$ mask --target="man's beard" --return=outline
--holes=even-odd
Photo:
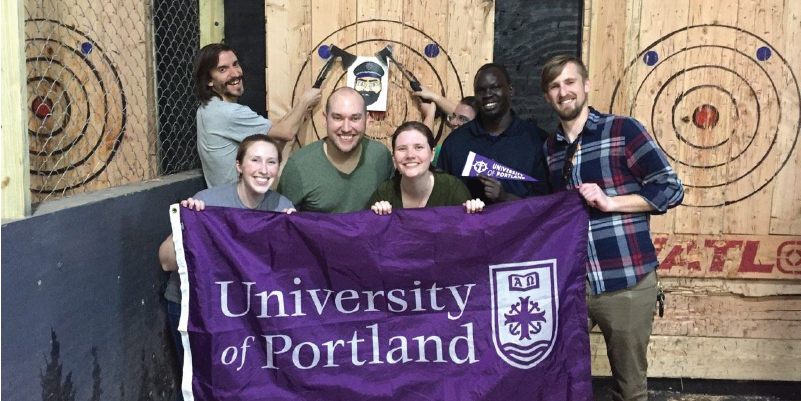
[[[227,81],[221,85],[215,85],[214,91],[219,95],[223,97],[236,97],[236,98],[240,97],[243,93],[234,93],[229,90],[229,84],[236,79],[232,79]],[[238,79],[241,81],[242,92],[244,92],[244,74],[241,74]]]
[[[366,91],[359,91],[359,92],[362,96],[364,99],[365,103],[367,106],[371,105],[377,101],[380,95],[380,92]]]
[[[588,100],[588,96],[585,96],[581,104],[577,104],[574,108],[568,111],[564,112],[558,109],[556,110],[560,120],[565,121],[571,121],[576,119],[580,115]]]

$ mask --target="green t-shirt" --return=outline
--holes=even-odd
[[[330,213],[339,213],[363,210],[370,196],[380,183],[388,179],[394,169],[390,153],[384,145],[365,137],[361,140],[362,152],[356,168],[348,175],[336,169],[325,154],[322,140],[317,141],[301,149],[288,159],[281,176],[277,191],[288,198],[299,211],[306,211]]]
[[[466,201],[470,199],[470,193],[466,186],[457,178],[446,173],[440,172],[434,172],[434,186],[425,207],[448,206],[454,206],[461,205]],[[370,199],[367,206],[368,210],[374,204],[379,201],[388,201],[392,206],[393,210],[402,209],[403,207],[400,185],[400,176],[396,175],[395,177],[382,183],[373,194]]]

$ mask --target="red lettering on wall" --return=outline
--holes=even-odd
[[[679,262],[680,256],[683,251],[683,247],[680,245],[676,245],[671,248],[668,254],[661,262],[659,268],[663,270],[670,270],[673,266],[682,264]]]
[[[686,244],[686,249],[681,245],[674,245],[670,250],[666,257],[660,262],[660,269],[665,270],[669,270],[675,266],[686,266],[688,270],[701,270],[701,265],[699,261],[688,261],[687,258],[694,250],[696,245],[694,241],[688,241]]]
[[[740,266],[737,272],[744,273],[750,272],[757,273],[771,273],[773,269],[773,264],[762,264],[757,262],[756,258],[759,245],[759,241],[746,241]]]
[[[701,266],[699,261],[689,261],[688,260],[687,265],[688,270],[695,270],[699,271],[701,270]],[[687,243],[687,252],[686,252],[688,257],[693,254],[695,247],[696,246],[695,241],[692,241]]]
[[[659,255],[668,241],[668,237],[657,237],[653,238],[653,243],[657,256],[660,256]]]
[[[713,255],[709,270],[711,272],[718,272],[722,271],[729,249],[736,248],[740,248],[742,245],[742,241],[736,240],[718,240],[706,239],[704,245],[705,247],[713,249]]]
[[[801,241],[785,241],[777,248],[777,269],[782,272],[788,274],[801,274]]]

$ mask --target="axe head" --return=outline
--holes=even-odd
[[[392,59],[394,62],[394,59],[392,55],[393,53],[393,49],[391,45],[387,45],[385,48],[375,54],[376,58],[385,66],[388,66],[388,59]]]
[[[338,57],[340,58],[343,66],[346,71],[356,60],[356,56],[334,45],[330,46],[330,51],[332,55],[332,59]]]
[[[325,79],[325,78],[333,65],[336,58],[340,58],[343,67],[347,70],[356,60],[356,56],[353,55],[332,44],[329,47],[331,55],[315,81],[312,88],[320,88]]]

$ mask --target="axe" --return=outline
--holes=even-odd
[[[312,88],[320,88],[326,77],[333,65],[336,58],[340,58],[344,69],[348,69],[356,60],[356,56],[349,53],[334,45],[329,45],[331,55],[321,72],[319,74]]]
[[[405,69],[403,65],[395,60],[393,56],[393,49],[391,45],[387,45],[385,48],[375,54],[375,55],[382,64],[388,67],[388,61],[392,61],[396,65],[403,75],[410,83],[411,88],[416,92],[423,90],[418,80],[409,72]],[[425,103],[430,103],[430,100],[420,98],[420,100]]]

